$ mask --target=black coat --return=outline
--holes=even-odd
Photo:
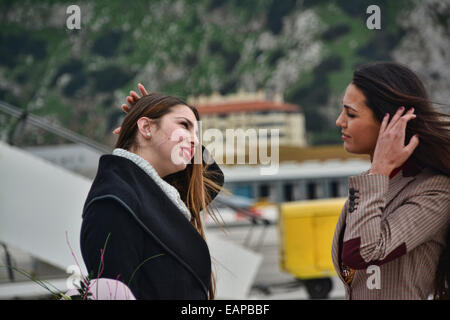
[[[87,269],[96,279],[101,263],[101,251],[110,233],[104,254],[104,267],[101,277],[119,280],[128,285],[137,299],[207,299],[210,287],[211,271],[211,260],[206,242],[178,208],[159,187],[152,178],[133,162],[128,159],[113,155],[104,155],[100,158],[98,171],[86,200],[83,211],[83,219],[80,238],[82,255]],[[208,169],[215,171],[218,185],[223,185],[223,173],[214,162]]]

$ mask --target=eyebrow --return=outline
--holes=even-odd
[[[183,119],[187,121],[189,125],[189,126],[193,127],[193,123],[188,119],[184,117],[175,117],[178,119]]]
[[[345,108],[351,109],[356,112],[358,112],[356,109],[350,106],[346,105],[342,106]]]
[[[183,119],[187,121],[188,122],[188,126],[195,128],[194,127],[194,126],[192,122],[188,119],[184,117],[176,117],[176,119]],[[197,129],[195,133],[198,135],[198,131]]]

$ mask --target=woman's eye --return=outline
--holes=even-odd
[[[184,126],[186,127],[184,128],[188,128],[188,124],[189,123],[185,122],[180,123]]]
[[[351,118],[354,118],[356,116],[352,114],[347,112],[347,116]]]

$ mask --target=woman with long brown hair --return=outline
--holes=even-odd
[[[335,268],[345,287],[347,299],[427,299],[432,293],[436,299],[448,298],[450,250],[449,246],[450,204],[450,147],[449,116],[434,109],[423,84],[416,74],[407,67],[394,62],[377,62],[361,66],[354,73],[352,82],[348,85],[343,100],[343,110],[335,123],[341,128],[345,149],[352,153],[370,155],[371,163],[370,170],[349,178],[349,197],[339,217],[333,241],[332,257]]]
[[[214,299],[215,283],[211,267],[211,261],[200,214],[201,210],[214,216],[209,204],[221,189],[224,182],[223,173],[198,140],[198,127],[199,115],[196,108],[175,97],[146,92],[142,86],[145,95],[134,100],[119,130],[119,136],[113,152],[100,158],[98,171],[84,206],[81,234],[81,250],[87,269],[96,277],[117,279],[127,284],[137,299]]]

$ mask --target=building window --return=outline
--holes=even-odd
[[[245,185],[238,185],[234,188],[233,193],[235,195],[253,199],[254,197],[253,193],[253,189],[251,185],[247,185],[247,184]]]
[[[332,181],[330,184],[330,195],[332,198],[339,197],[339,185],[338,181]]]
[[[313,182],[309,182],[307,185],[307,199],[316,199],[317,197],[317,187],[315,183]]]
[[[268,197],[269,195],[269,185],[265,184],[261,184],[263,185],[259,185],[259,195],[261,198]]]
[[[293,201],[293,185],[290,183],[286,184],[284,184],[283,189],[283,195],[284,201]]]

